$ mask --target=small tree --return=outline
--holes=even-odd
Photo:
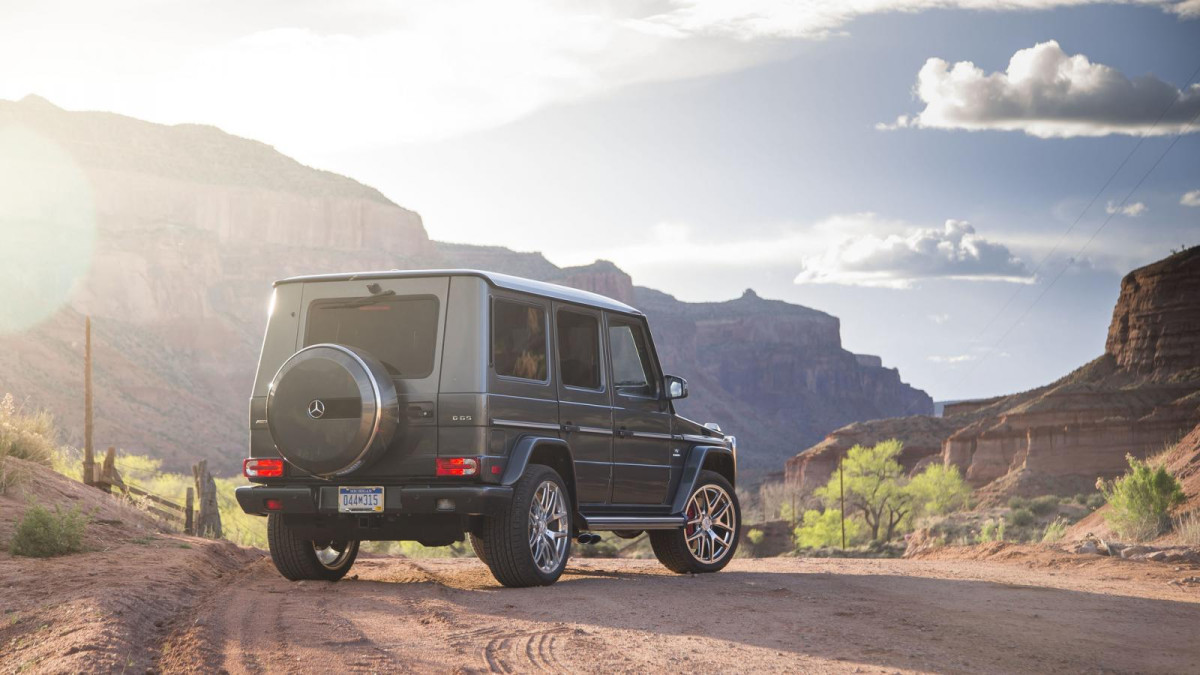
[[[1097,486],[1110,507],[1110,512],[1106,516],[1107,521],[1120,536],[1139,541],[1150,539],[1162,532],[1169,524],[1169,511],[1173,507],[1184,502],[1185,496],[1179,481],[1163,467],[1152,468],[1146,463],[1127,454],[1127,459],[1130,468],[1125,475],[1112,481],[1097,480]]]
[[[841,512],[836,509],[826,509],[825,511],[809,510],[804,513],[802,523],[793,531],[797,548],[841,547]],[[864,528],[862,523],[858,518],[850,517],[845,521],[847,546],[860,543],[863,537]]]
[[[899,440],[893,439],[869,447],[857,445],[850,449],[843,460],[845,502],[847,511],[860,515],[870,532],[871,539],[889,541],[895,536],[902,523],[911,515],[913,502],[911,493],[907,490],[903,470],[897,460],[902,445]],[[831,507],[840,503],[839,480],[836,472],[829,482],[813,493]]]
[[[924,516],[944,515],[965,508],[968,504],[971,492],[970,488],[965,482],[956,466],[946,466],[942,464],[932,464],[921,473],[914,477],[908,485],[908,490],[912,496],[914,512],[917,517]]]

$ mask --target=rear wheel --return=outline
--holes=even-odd
[[[515,485],[511,502],[501,513],[484,519],[478,536],[472,536],[472,543],[482,560],[488,565],[494,576],[501,584],[511,587],[524,587],[553,584],[561,575],[570,556],[572,505],[564,480],[551,468],[543,465],[530,465],[525,474]]]
[[[737,547],[740,534],[740,508],[734,488],[722,475],[710,471],[702,471],[686,506],[687,523],[683,529],[650,531],[650,539],[655,555],[664,566],[677,573],[698,573],[715,572],[724,568],[733,557]]]
[[[297,536],[280,514],[270,514],[268,518],[268,540],[272,561],[280,573],[286,578],[293,581],[306,580],[321,580],[336,581],[343,577],[351,568],[359,550],[359,541],[319,541],[307,540]]]

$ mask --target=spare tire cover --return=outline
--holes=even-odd
[[[365,466],[382,454],[391,441],[398,424],[399,408],[395,385],[385,367],[377,360],[362,350],[337,344],[317,344],[299,351],[287,360],[272,380],[266,402],[266,419],[275,445],[287,461],[304,471],[319,476],[343,475]]]

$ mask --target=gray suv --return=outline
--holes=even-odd
[[[548,585],[562,575],[574,541],[584,545],[599,542],[598,530],[631,538],[647,531],[656,557],[676,573],[718,571],[732,559],[740,536],[740,509],[736,493],[736,441],[713,424],[701,425],[674,414],[673,400],[688,396],[684,379],[662,374],[645,315],[630,306],[593,293],[495,273],[464,270],[438,270],[307,276],[277,281],[249,410],[250,448],[242,473],[256,485],[237,489],[237,499],[244,512],[268,516],[269,549],[276,568],[288,579],[340,579],[352,566],[361,540],[413,540],[428,546],[448,545],[469,536],[476,554],[505,586]]]

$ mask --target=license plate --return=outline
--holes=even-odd
[[[338,487],[339,498],[338,505],[338,511],[344,513],[378,513],[383,511],[384,505],[384,487]]]

